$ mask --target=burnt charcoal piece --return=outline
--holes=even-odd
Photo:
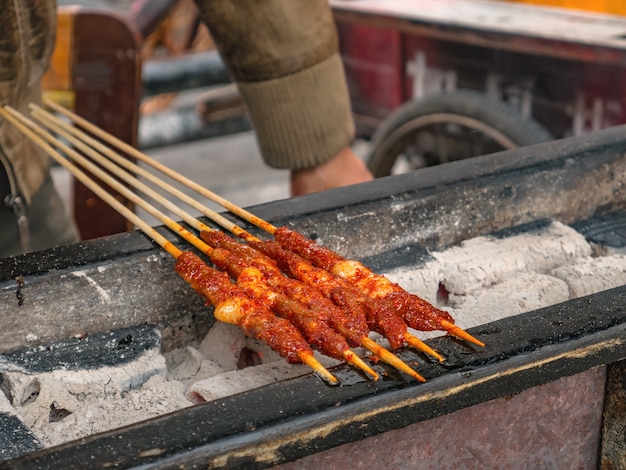
[[[592,217],[588,219],[573,224],[572,227],[585,236],[588,241],[603,246],[618,248],[622,248],[626,247],[626,211],[617,211],[606,214]]]
[[[146,351],[160,347],[160,334],[154,326],[148,325],[140,325],[102,333],[94,334],[79,338],[76,337],[45,346],[39,346],[17,350],[0,355],[0,370],[15,367],[23,369],[33,373],[38,373],[61,369],[71,370],[94,369],[106,366],[113,366],[130,362],[138,358]]]
[[[365,257],[360,260],[367,267],[375,271],[384,271],[394,269],[406,265],[407,259],[409,259],[417,266],[422,266],[428,261],[435,259],[429,255],[428,251],[418,244],[413,244],[382,252],[378,254]]]
[[[0,412],[0,461],[11,459],[38,450],[42,448],[38,441],[32,433],[18,417],[12,414]]]

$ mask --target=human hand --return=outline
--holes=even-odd
[[[307,194],[343,186],[369,181],[373,179],[373,177],[362,160],[356,155],[350,147],[346,147],[330,160],[323,164],[318,166],[303,170],[293,170],[291,173],[291,195],[295,196]]]

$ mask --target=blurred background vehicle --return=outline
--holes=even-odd
[[[625,84],[626,48],[626,21],[623,2],[578,0],[460,0],[436,1],[332,0],[358,133],[357,148],[376,177],[380,177],[553,139],[581,135],[626,122]],[[135,134],[129,137],[139,147],[177,169],[191,165],[195,174],[206,173],[206,185],[243,206],[288,196],[283,173],[265,168],[260,160],[245,109],[191,0],[119,0],[105,2],[121,15],[137,38],[136,118],[131,126],[122,124],[119,117],[94,108],[95,92],[84,103],[105,128],[114,122]],[[252,177],[240,183],[230,176],[241,172],[241,167],[253,168],[254,179],[261,175],[272,182],[255,184]],[[210,138],[212,145],[225,145],[213,153],[205,143]],[[229,147],[226,139],[234,139],[244,147]],[[228,176],[220,175],[221,166],[227,165]],[[243,151],[247,155],[243,164],[239,157]],[[87,196],[83,205],[95,204]],[[91,89],[104,81],[90,82]],[[102,98],[109,92],[97,91]]]
[[[620,14],[626,9],[622,2],[574,0],[482,1],[471,0],[414,2],[403,0],[393,2],[332,0],[359,136],[371,145],[365,158],[376,177],[549,140],[585,133],[625,122],[622,82],[626,19],[592,12]],[[158,43],[167,57],[178,56],[177,60],[158,60],[158,54],[152,54],[144,66],[144,93],[170,92],[178,84],[185,87],[192,75],[214,88],[205,93],[195,111],[196,120],[180,115],[180,135],[170,132],[171,142],[248,129],[244,109],[233,86],[220,87],[219,58],[194,14],[192,1],[136,0],[134,22],[140,26],[160,24],[145,42],[155,51]],[[143,147],[169,144],[156,118],[144,127]],[[192,52],[202,50],[196,61],[180,52]],[[167,38],[184,38],[184,44]],[[148,8],[160,2],[161,8]],[[160,44],[150,38],[161,38]]]

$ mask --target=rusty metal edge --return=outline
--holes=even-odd
[[[426,20],[416,19],[378,12],[355,11],[335,5],[333,9],[334,15],[337,22],[353,23],[361,25],[367,25],[399,32],[399,33],[432,38],[443,41],[459,42],[466,45],[470,45],[525,54],[532,50],[532,55],[586,62],[623,65],[626,52],[623,48],[592,44],[588,44],[565,39],[551,39],[514,32],[506,32],[490,30],[474,26],[464,26],[453,24],[443,24]]]
[[[607,380],[601,437],[601,445],[599,463],[600,470],[614,470],[626,467],[626,360],[622,360],[608,366],[607,375]]]
[[[474,350],[447,337],[430,341],[452,361],[447,368],[437,363],[422,363],[417,370],[429,380],[426,384],[418,384],[405,377],[390,376],[393,380],[371,382],[364,379],[348,387],[328,387],[312,376],[306,376],[194,407],[120,429],[38,452],[0,464],[0,468],[86,468],[152,468],[264,468],[294,460],[319,451],[446,414],[476,404],[515,393],[599,366],[626,359],[626,285],[618,288],[484,325],[469,331],[490,346],[482,350]],[[402,351],[405,360],[418,360],[417,353]],[[335,371],[340,378],[351,372],[341,365]]]

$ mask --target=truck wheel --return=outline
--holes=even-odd
[[[374,133],[367,161],[370,171],[377,177],[401,173],[424,167],[552,140],[550,133],[541,125],[532,119],[525,118],[516,110],[503,102],[478,92],[465,90],[429,96],[421,100],[406,102],[387,117]]]

